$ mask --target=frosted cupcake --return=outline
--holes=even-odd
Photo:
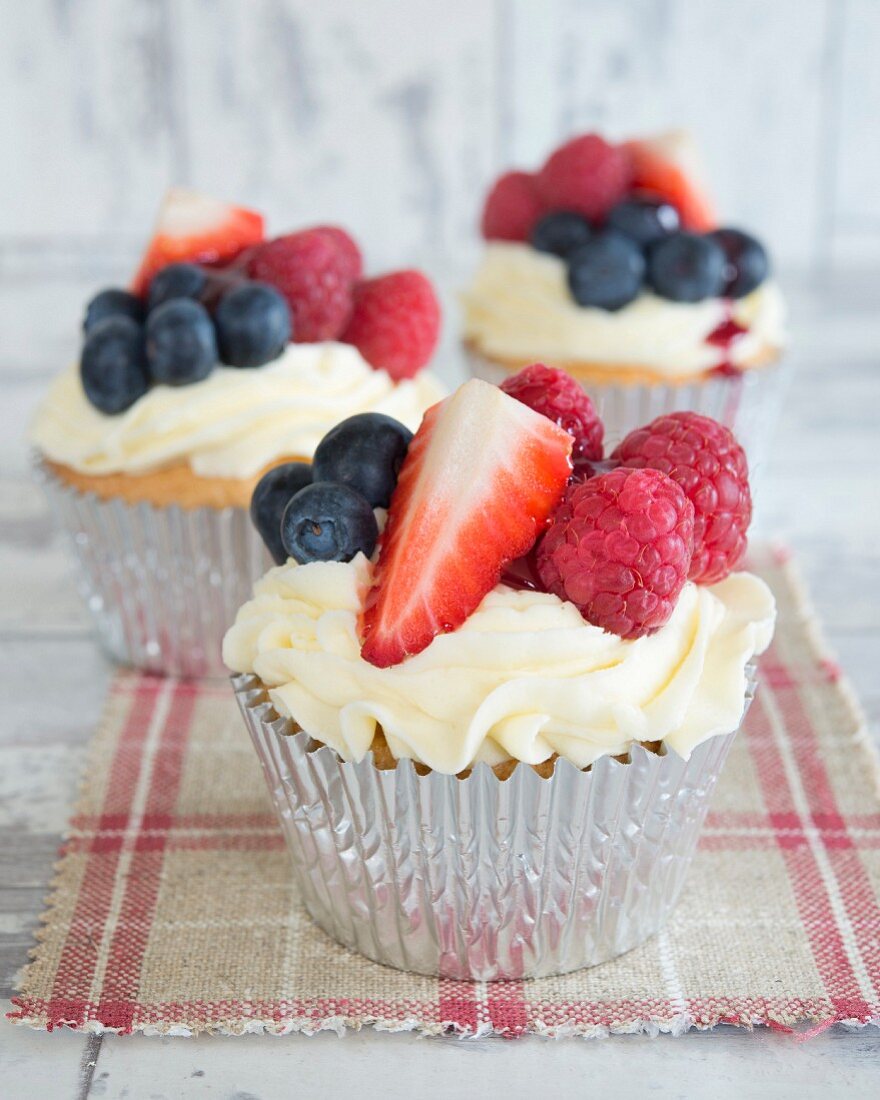
[[[268,558],[246,515],[255,486],[265,470],[282,465],[291,484],[300,482],[318,442],[335,423],[356,413],[376,411],[417,427],[423,411],[442,396],[442,388],[424,367],[436,342],[440,313],[430,283],[418,272],[401,272],[364,280],[360,252],[349,234],[335,227],[318,227],[265,241],[261,215],[189,192],[171,191],[130,291],[112,287],[96,295],[87,306],[81,360],[56,378],[33,423],[30,439],[55,511],[69,534],[79,563],[79,584],[104,646],[116,660],[150,670],[182,675],[219,675],[221,638],[254,579],[266,569]],[[402,327],[401,310],[411,319]]]
[[[488,194],[482,220],[485,250],[474,279],[464,295],[464,340],[473,372],[495,383],[536,359],[563,368],[582,383],[599,404],[610,440],[619,440],[628,430],[665,411],[696,409],[732,427],[754,465],[762,457],[760,445],[770,433],[782,383],[778,366],[786,338],[782,299],[763,245],[748,233],[720,226],[701,180],[693,148],[686,136],[676,133],[612,146],[594,133],[572,139],[554,152],[538,173],[507,172]]]
[[[454,978],[518,978],[562,972],[603,961],[635,946],[661,927],[679,895],[713,786],[753,690],[753,660],[771,641],[774,599],[759,578],[735,570],[742,558],[751,507],[744,454],[726,428],[694,413],[661,418],[628,438],[611,464],[572,471],[571,454],[588,452],[600,430],[586,395],[573,417],[570,398],[554,411],[552,394],[539,399],[540,412],[483,381],[473,380],[428,412],[399,463],[405,432],[367,421],[342,426],[319,448],[322,480],[299,490],[274,515],[287,560],[261,578],[224,641],[224,653],[287,840],[302,897],[313,918],[336,940],[390,966]],[[348,461],[358,438],[358,462]]]

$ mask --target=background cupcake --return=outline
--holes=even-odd
[[[761,447],[772,427],[782,388],[779,363],[785,340],[784,307],[763,244],[741,230],[719,227],[687,135],[675,133],[613,146],[594,133],[576,137],[553,152],[539,172],[507,171],[490,190],[483,212],[484,256],[464,296],[464,340],[473,373],[496,382],[536,359],[561,367],[579,380],[598,403],[610,441],[618,440],[629,430],[663,412],[695,408],[734,429],[755,467],[763,457]]]
[[[294,462],[287,475],[296,481],[323,435],[339,420],[360,412],[385,413],[416,427],[423,411],[442,396],[442,388],[424,367],[438,338],[439,310],[431,284],[419,272],[405,271],[365,280],[359,248],[345,230],[324,226],[265,240],[260,214],[177,189],[166,197],[156,230],[129,291],[111,287],[92,298],[85,313],[82,358],[56,378],[32,425],[31,440],[56,514],[70,535],[80,567],[79,584],[105,647],[117,660],[151,670],[184,675],[219,674],[221,637],[250,586],[269,561],[246,516],[253,489],[265,469]]]

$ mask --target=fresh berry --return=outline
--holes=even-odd
[[[359,282],[354,289],[354,303],[350,320],[341,337],[343,341],[354,345],[373,368],[385,370],[394,380],[410,379],[428,362],[436,346],[440,329],[440,306],[430,281],[420,271],[406,270]]]
[[[694,508],[681,489],[671,478],[655,470],[617,469],[572,486],[537,549],[538,573],[546,590],[576,605],[587,622],[628,640],[655,632],[669,620],[688,575],[693,544]]]
[[[283,513],[281,523],[281,539],[284,550],[300,564],[321,561],[350,562],[360,551],[370,558],[374,550],[378,537],[377,522],[371,506],[360,494],[346,485],[326,482],[313,482],[296,493],[290,500]]]
[[[648,281],[657,294],[672,301],[694,303],[722,294],[725,287],[727,264],[724,252],[720,245],[709,238],[686,232],[678,232],[657,243],[650,249],[647,272]]]
[[[136,294],[144,295],[154,275],[168,264],[184,261],[199,263],[223,263],[232,259],[245,248],[263,239],[263,217],[257,212],[229,204],[209,196],[180,188],[173,188],[167,192],[160,209],[153,237],[149,243],[133,282],[132,289]]]
[[[725,297],[736,299],[742,298],[758,287],[769,275],[769,261],[766,251],[761,243],[751,235],[733,228],[722,228],[711,233],[707,236],[722,248],[727,261],[726,280],[723,293]]]
[[[711,203],[701,182],[699,159],[688,134],[680,132],[672,132],[653,138],[627,142],[624,147],[630,158],[633,172],[632,185],[634,190],[641,190],[672,204],[679,213],[683,228],[702,233],[715,227],[717,220]]]
[[[723,579],[739,564],[745,552],[752,509],[746,456],[729,429],[712,419],[693,412],[676,412],[656,418],[651,424],[629,433],[615,451],[613,456],[628,468],[650,467],[666,473],[682,488],[695,509],[694,550],[689,579],[709,585]]]
[[[354,283],[362,277],[363,271],[363,258],[359,246],[347,231],[337,226],[319,226],[314,230],[323,234],[334,243],[340,256],[350,282]]]
[[[338,482],[350,486],[367,499],[371,506],[387,508],[412,437],[412,432],[398,421],[386,415],[374,412],[358,414],[339,423],[321,440],[313,456],[313,474],[316,481]]]
[[[484,381],[473,379],[458,389],[452,396],[428,410],[411,444],[393,495],[373,582],[364,610],[362,656],[377,667],[388,667],[424,650],[436,635],[458,628],[497,583],[505,564],[529,550],[562,496],[571,470],[571,437],[559,427]]]
[[[335,239],[321,229],[308,229],[274,239],[256,249],[247,266],[248,275],[253,279],[270,284],[278,289],[287,300],[292,316],[294,341],[307,343],[338,339],[350,318],[352,307],[351,259],[339,246]]]
[[[250,505],[250,517],[276,564],[283,564],[288,558],[281,539],[281,522],[284,511],[295,494],[312,482],[312,469],[308,463],[292,462],[273,467],[262,476],[253,492]]]
[[[597,134],[586,134],[568,141],[551,155],[537,176],[535,185],[547,209],[560,209],[580,213],[592,221],[600,221],[615,204],[621,200],[629,190],[631,181],[631,167],[628,155],[620,147],[611,145]]]
[[[152,278],[147,295],[147,305],[150,312],[166,301],[179,298],[201,299],[208,283],[207,269],[194,263],[172,263],[160,271]]]
[[[535,224],[546,208],[537,193],[533,175],[522,171],[510,171],[499,177],[488,194],[481,219],[481,229],[483,237],[488,240],[527,241]]]
[[[288,303],[278,290],[267,284],[247,282],[229,291],[221,298],[214,315],[215,328],[220,360],[226,364],[237,367],[257,367],[276,359],[282,352],[291,338],[291,321]]]
[[[142,322],[144,313],[143,304],[140,298],[126,290],[111,287],[100,292],[89,301],[83,321],[83,330],[87,335],[95,325],[110,317],[127,317],[138,323]]]
[[[677,231],[680,225],[680,219],[676,208],[666,201],[655,199],[629,199],[617,204],[609,213],[605,223],[606,227],[623,234],[635,242],[643,249]]]
[[[592,231],[589,222],[580,214],[564,211],[560,211],[544,215],[535,225],[530,236],[530,243],[537,250],[565,258],[575,249],[590,239]]]
[[[148,391],[149,384],[142,326],[130,317],[115,315],[93,324],[88,333],[81,356],[80,371],[83,388],[89,402],[101,412],[112,415],[123,412]]]
[[[150,374],[153,381],[170,385],[185,385],[203,380],[211,373],[218,358],[214,327],[208,313],[202,305],[187,297],[166,302],[150,313],[146,325],[146,347]]]
[[[634,241],[610,229],[597,234],[568,257],[568,285],[573,298],[580,306],[593,306],[609,311],[616,311],[635,299],[641,290],[645,274],[645,261],[642,251]]]
[[[604,427],[591,399],[573,378],[560,369],[535,363],[506,379],[500,387],[503,391],[560,426],[573,437],[572,462],[582,459],[595,461],[602,459]]]

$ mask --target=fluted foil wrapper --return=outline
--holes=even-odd
[[[234,690],[263,769],[292,860],[294,875],[304,904],[315,922],[336,941],[375,961],[403,970],[455,979],[516,979],[564,973],[607,961],[639,945],[664,925],[681,892],[710,798],[735,734],[714,736],[694,750],[688,762],[671,752],[662,756],[635,745],[626,764],[606,755],[585,772],[560,759],[551,778],[542,779],[528,766],[519,766],[504,782],[485,764],[477,764],[466,779],[434,772],[419,776],[411,761],[400,761],[394,770],[377,770],[369,753],[361,762],[347,762],[278,715],[258,677],[233,676]],[[750,666],[746,707],[754,694],[754,669]]]
[[[183,508],[113,500],[105,501],[66,484],[38,459],[36,466],[54,514],[68,536],[76,560],[78,588],[96,628],[101,645],[114,661],[153,672],[182,677],[229,676],[220,656],[223,637],[241,605],[251,597],[253,582],[267,571],[272,562],[245,509]]]
[[[613,446],[633,429],[645,425],[660,415],[681,410],[692,410],[720,421],[731,429],[746,452],[752,476],[764,466],[790,376],[790,369],[783,359],[773,363],[729,375],[717,375],[680,384],[655,383],[639,384],[586,381],[583,386],[593,400],[605,426],[605,440]],[[509,369],[465,345],[465,355],[472,375],[499,385],[512,374]]]

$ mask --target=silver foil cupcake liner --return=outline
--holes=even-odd
[[[692,410],[714,418],[731,428],[746,452],[752,477],[764,467],[790,376],[790,368],[784,359],[776,362],[729,375],[716,375],[681,384],[619,384],[612,382],[584,382],[583,386],[594,401],[605,426],[605,438],[609,445],[615,445],[632,429],[645,425],[658,416],[675,411]],[[498,385],[511,375],[511,370],[466,346],[465,353],[472,374]]]
[[[331,938],[375,961],[403,970],[455,979],[499,980],[546,976],[600,964],[639,945],[664,925],[681,892],[710,798],[735,734],[714,736],[694,750],[689,760],[634,746],[626,762],[603,756],[586,772],[560,759],[551,778],[543,779],[527,766],[520,766],[503,782],[483,763],[463,779],[432,772],[419,776],[411,761],[400,761],[394,770],[377,770],[370,752],[361,762],[347,762],[275,713],[264,685],[253,675],[234,676],[233,687],[260,761],[286,841],[300,895],[311,917]],[[754,693],[754,668],[749,666],[746,708]]]
[[[152,672],[184,677],[229,676],[221,657],[222,638],[242,604],[251,597],[253,583],[272,563],[244,508],[184,508],[102,499],[66,484],[38,459],[36,466],[55,516],[68,536],[75,556],[78,588],[93,621],[102,647],[114,661]]]

